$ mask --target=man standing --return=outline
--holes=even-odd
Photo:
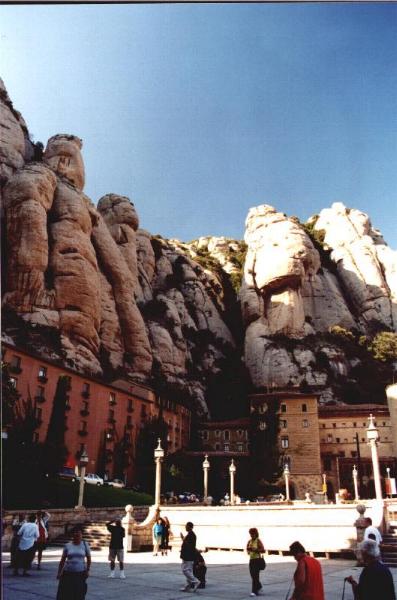
[[[193,575],[193,568],[196,551],[196,536],[193,530],[194,526],[192,522],[187,522],[185,526],[187,533],[184,537],[181,531],[180,537],[183,541],[180,556],[182,560],[182,571],[187,581],[186,586],[180,589],[182,591],[189,591],[196,592],[201,582]]]
[[[301,543],[297,541],[290,545],[290,552],[294,557],[298,564],[294,576],[295,588],[290,600],[325,600],[324,594],[323,579],[321,566],[318,560],[307,555],[305,550]]]
[[[120,571],[120,578],[125,579],[126,577],[124,571],[124,558],[123,539],[125,536],[125,529],[121,525],[121,519],[117,519],[107,523],[106,526],[111,535],[111,538],[109,548],[109,558],[111,571],[108,577],[113,579],[115,576],[115,560],[118,559]]]

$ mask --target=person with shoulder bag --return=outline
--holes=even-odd
[[[259,596],[262,585],[259,577],[260,571],[265,569],[266,565],[265,561],[262,555],[265,551],[263,544],[259,537],[259,533],[256,527],[249,529],[250,540],[248,541],[246,550],[250,557],[249,564],[249,570],[252,581],[252,590],[250,596]]]
[[[65,545],[61,559],[59,564],[57,578],[59,581],[57,596],[57,600],[84,600],[87,592],[87,584],[86,580],[89,574],[91,563],[91,554],[89,544],[83,540],[83,533],[81,527],[77,527],[73,530],[72,541]]]

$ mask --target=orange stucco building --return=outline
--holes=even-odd
[[[27,352],[9,344],[3,344],[3,361],[8,363],[13,384],[23,399],[31,397],[38,422],[38,426],[35,432],[36,441],[44,442],[50,418],[57,383],[60,376],[67,376],[69,380],[65,441],[69,454],[68,465],[73,466],[84,445],[89,457],[87,472],[97,473],[111,478],[115,477],[115,454],[121,447],[124,454],[124,475],[128,485],[134,482],[134,461],[136,444],[139,432],[147,420],[159,414],[160,401],[152,389],[140,383],[127,380],[118,380],[108,383],[96,378],[88,377],[32,353]],[[168,426],[168,448],[170,453],[187,446],[190,438],[190,409],[169,400],[163,400],[163,417]]]

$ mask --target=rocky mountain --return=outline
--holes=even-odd
[[[265,204],[251,209],[247,215],[245,241],[206,237],[186,243],[154,236],[140,228],[136,209],[127,197],[109,193],[95,203],[84,194],[84,168],[79,137],[63,134],[50,137],[44,151],[30,141],[27,128],[3,89],[0,96],[2,128],[0,172],[4,215],[3,288],[4,334],[78,370],[111,379],[123,376],[151,383],[162,393],[192,404],[199,415],[225,418],[245,414],[247,391],[291,387],[319,392],[321,401],[365,401],[365,393],[374,401],[384,400],[383,385],[390,379],[396,341],[397,258],[365,215],[338,202],[303,224]]]

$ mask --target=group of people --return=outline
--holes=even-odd
[[[48,512],[39,510],[37,513],[31,513],[27,518],[24,514],[13,515],[12,526],[12,530],[13,534],[10,547],[11,560],[10,565],[13,570],[13,575],[18,575],[21,568],[23,576],[29,576],[29,571],[37,551],[37,569],[41,570],[42,555],[47,543],[50,515]]]
[[[355,600],[373,600],[377,598],[381,600],[396,600],[393,578],[389,569],[381,560],[380,546],[382,539],[378,529],[372,526],[372,520],[368,518],[364,538],[358,549],[358,554],[364,567],[357,582],[351,575],[344,580],[351,585]],[[297,562],[297,566],[293,577],[294,589],[292,595],[288,600],[325,600],[322,571],[320,562],[307,554],[305,548],[299,541],[294,541],[289,548],[290,552]],[[264,569],[266,565],[262,555],[266,551],[256,528],[251,528],[249,532],[250,536],[247,546],[247,551],[250,557],[249,568],[252,581],[252,587],[251,596],[257,596],[261,595],[260,571]]]
[[[367,518],[367,527],[364,533],[364,540],[359,546],[359,555],[364,567],[357,582],[352,576],[344,580],[352,586],[354,600],[372,600],[376,598],[383,600],[396,600],[393,580],[390,570],[382,563],[380,555],[380,546],[382,539],[378,530],[372,526],[372,521]],[[84,600],[87,592],[87,579],[90,573],[91,559],[90,545],[83,538],[82,528],[78,526],[73,529],[71,542],[65,545],[57,571],[58,585],[57,600]],[[50,515],[44,511],[39,511],[25,519],[24,515],[15,516],[12,523],[13,533],[11,548],[11,564],[15,575],[19,574],[19,567],[23,570],[23,576],[27,574],[37,550],[37,569],[41,568],[42,553],[48,538],[48,526]],[[294,588],[289,600],[325,600],[321,564],[317,559],[307,554],[304,547],[298,540],[291,544],[289,549],[297,564],[293,579]],[[186,534],[181,533],[182,544],[180,555],[182,562],[182,572],[187,582],[180,591],[193,592],[206,587],[206,575],[207,569],[204,558],[196,546],[197,541],[192,521],[185,524]],[[262,596],[261,589],[260,572],[265,569],[266,563],[263,556],[267,552],[256,528],[251,528],[246,548],[249,558],[249,571],[252,583],[250,596]],[[124,563],[124,546],[125,530],[120,519],[116,519],[105,524],[110,534],[109,553],[110,573],[108,578],[114,578],[116,559],[119,563],[120,578],[125,580]],[[153,530],[155,555],[160,551],[166,553],[169,546],[170,524],[167,517],[157,517]]]
[[[168,554],[170,533],[170,523],[167,517],[166,516],[162,517],[158,517],[153,527],[153,556],[157,556],[160,551],[162,556]]]

